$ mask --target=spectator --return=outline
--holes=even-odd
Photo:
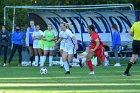
[[[3,51],[4,55],[4,62],[3,66],[7,65],[6,64],[7,58],[7,53],[9,40],[9,32],[7,31],[5,26],[3,24],[2,29],[0,32],[0,51],[1,53],[3,47],[4,49],[4,53]]]
[[[116,24],[113,24],[112,27],[113,31],[112,40],[112,49],[114,53],[116,61],[116,64],[113,66],[121,66],[118,55],[120,51],[121,43],[121,39],[120,34],[118,30],[118,28]]]
[[[22,41],[24,33],[21,31],[21,29],[20,25],[17,25],[16,27],[16,31],[12,34],[12,38],[11,39],[13,42],[13,46],[10,57],[6,65],[5,66],[9,65],[16,51],[17,49],[18,51],[19,58],[19,62],[18,66],[21,66],[22,58],[22,45],[23,45]]]
[[[33,37],[33,33],[35,30],[35,22],[32,20],[31,19],[28,29],[27,27],[26,36],[26,46],[30,47],[29,48],[30,57],[31,65],[31,67],[33,62],[34,56],[33,44],[33,40],[32,35]]]

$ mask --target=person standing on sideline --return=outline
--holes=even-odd
[[[9,32],[7,31],[5,26],[3,24],[2,29],[0,32],[0,51],[1,53],[3,47],[4,49],[4,53],[3,51],[4,55],[4,62],[3,66],[7,65],[6,64],[7,56],[8,45],[9,41]]]
[[[125,76],[130,76],[129,70],[130,70],[132,66],[138,58],[138,56],[140,53],[140,14],[139,17],[139,21],[134,23],[131,28],[130,35],[133,36],[132,50],[133,50],[131,59],[130,60],[130,61],[127,66],[126,69],[123,74]]]
[[[39,53],[40,45],[39,40],[41,40],[42,36],[43,35],[41,29],[40,31],[40,26],[38,25],[36,25],[36,29],[33,33],[33,45],[35,56],[35,63],[34,61],[33,66],[38,66],[39,62],[39,55],[40,51]],[[40,56],[40,60],[42,60],[42,56]]]
[[[118,30],[118,28],[116,24],[113,24],[112,27],[113,31],[112,38],[112,49],[114,53],[116,61],[116,64],[113,66],[121,66],[121,63],[120,65],[118,54],[120,50],[121,44],[121,39],[120,34]]]
[[[21,30],[21,29],[20,25],[17,25],[16,27],[16,31],[12,34],[12,38],[11,39],[13,42],[13,46],[10,57],[7,63],[7,65],[9,65],[16,51],[17,49],[18,51],[19,58],[19,62],[18,66],[21,66],[22,58],[22,47],[23,43],[22,42],[24,34]]]
[[[43,37],[44,43],[44,54],[43,61],[45,64],[46,58],[46,57],[49,51],[49,65],[50,67],[54,64],[52,63],[53,59],[53,53],[54,49],[55,41],[57,37],[57,33],[53,30],[52,25],[53,24],[48,24],[48,30],[45,30],[44,33],[44,39]]]
[[[86,58],[87,65],[90,71],[89,75],[90,74],[94,74],[93,66],[92,63],[91,59],[92,59],[94,54],[100,59],[102,60],[102,64],[105,66],[108,66],[109,63],[104,53],[104,47],[102,42],[99,36],[95,31],[95,29],[93,25],[89,25],[87,28],[88,35],[89,33],[90,35],[90,39],[91,45],[89,45],[89,51]]]
[[[29,51],[30,55],[31,67],[33,62],[34,56],[33,58],[34,54],[33,45],[33,40],[32,35],[33,37],[33,33],[35,30],[35,23],[32,19],[29,24],[31,25],[27,28],[26,35],[26,46],[29,47]]]
[[[59,44],[62,40],[64,40],[64,44],[65,43],[63,52],[62,57],[63,62],[66,73],[64,74],[70,74],[70,71],[68,63],[69,62],[72,62],[73,60],[73,54],[75,54],[77,49],[78,49],[77,39],[76,38],[69,29],[66,28],[66,23],[62,23],[64,22],[60,23],[60,27],[61,27],[63,32],[61,36],[59,36],[59,38],[57,42],[56,41],[55,46]],[[68,62],[67,61],[68,59]]]

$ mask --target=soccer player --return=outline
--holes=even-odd
[[[55,45],[55,46],[61,42],[63,39],[65,43],[65,47],[63,51],[62,58],[64,65],[64,66],[66,73],[64,74],[70,74],[70,71],[68,63],[69,61],[70,62],[74,61],[73,60],[73,54],[75,54],[77,49],[78,49],[77,39],[76,38],[69,29],[66,28],[66,23],[60,23],[60,27],[61,27],[63,32],[61,36],[59,34],[59,38]],[[67,58],[68,60],[68,61],[67,63]]]
[[[88,67],[90,71],[89,75],[90,74],[94,74],[93,66],[92,65],[92,61],[91,60],[94,54],[100,59],[102,60],[102,64],[105,66],[108,66],[108,61],[104,53],[104,49],[103,44],[99,36],[95,31],[95,29],[93,25],[89,25],[87,28],[87,31],[89,35],[90,33],[90,37],[91,45],[89,45],[89,51],[86,58]]]
[[[11,38],[13,42],[13,46],[11,54],[9,59],[7,63],[6,62],[6,66],[9,65],[17,49],[18,51],[19,58],[19,62],[18,66],[21,66],[22,58],[22,48],[23,42],[22,42],[24,34],[21,30],[21,28],[18,24],[16,27],[16,31],[12,34],[12,38]]]
[[[3,66],[7,65],[6,64],[7,56],[8,45],[9,41],[9,32],[7,31],[5,26],[3,24],[2,29],[0,32],[0,51],[1,53],[3,47],[4,49],[4,62]]]
[[[132,56],[129,63],[128,64],[126,69],[123,74],[125,76],[130,76],[129,69],[130,71],[130,69],[137,59],[138,58],[138,54],[140,54],[140,14],[139,17],[139,21],[134,23],[131,28],[130,35],[133,36],[132,51],[133,49]]]
[[[113,66],[121,66],[120,62],[119,61],[118,53],[119,53],[121,45],[121,39],[120,34],[118,30],[118,28],[116,24],[113,24],[112,27],[113,31],[112,40],[112,49],[114,53],[116,61],[116,64]]]
[[[57,35],[56,31],[53,30],[52,24],[48,24],[48,30],[45,30],[44,33],[44,40],[43,38],[44,42],[44,54],[43,61],[45,64],[46,57],[49,51],[49,65],[50,67],[54,64],[52,63],[53,57],[53,53],[54,49],[55,41],[57,37]]]
[[[29,48],[30,55],[31,67],[33,62],[34,56],[33,58],[34,55],[33,50],[34,52],[33,47],[33,40],[32,36],[34,31],[35,31],[35,23],[32,19],[30,22],[30,26],[27,28],[26,35],[26,46],[30,47]]]
[[[33,33],[33,38],[32,36],[33,40],[33,45],[35,56],[35,62],[34,64],[33,62],[34,66],[38,66],[39,58],[39,53],[40,45],[39,41],[42,37],[42,34],[43,36],[41,29],[40,31],[40,26],[38,25],[36,25],[36,29]],[[40,60],[42,60],[42,57],[40,55]]]

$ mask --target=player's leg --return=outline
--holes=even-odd
[[[13,46],[10,57],[6,65],[9,65],[17,49],[17,45],[13,44]]]
[[[90,74],[94,74],[94,71],[91,59],[92,59],[94,53],[91,51],[89,51],[86,58],[87,65],[90,71],[89,75]]]
[[[60,67],[63,68],[63,63],[62,59],[63,49],[60,49]]]
[[[69,66],[67,60],[68,54],[69,53],[64,50],[62,56],[62,58],[64,66],[66,73],[64,74],[70,74],[70,71]]]
[[[35,57],[35,61],[34,66],[38,66],[39,57],[38,56],[38,48],[34,48]]]
[[[31,67],[33,62],[34,56],[33,58],[34,53],[33,46],[31,43],[29,46],[29,51],[30,55]]]
[[[53,60],[53,56],[54,48],[50,48],[49,55],[49,65],[50,67],[54,64],[52,62]]]
[[[123,75],[126,76],[130,76],[129,72],[132,66],[138,57],[138,54],[140,54],[140,43],[139,45],[140,42],[138,41],[133,41],[132,45],[132,49],[133,51],[131,59],[127,66],[125,71]]]
[[[49,49],[48,48],[44,48],[44,53],[42,58],[42,62],[40,63],[40,67],[43,67],[46,61],[46,57],[48,53]]]
[[[7,58],[7,54],[8,46],[3,46],[4,50],[4,62],[3,66],[7,65],[6,64]]]
[[[108,66],[109,65],[109,61],[107,59],[105,54],[104,53],[104,48],[102,47],[100,48],[95,51],[95,55],[100,59],[101,59],[102,63],[104,66]]]
[[[22,58],[22,45],[19,45],[17,46],[18,48],[19,60],[19,62],[18,66],[21,66]]]
[[[68,51],[67,49],[68,53],[68,57],[69,67],[72,68],[73,60],[74,54],[76,54],[76,49],[75,51],[74,47],[68,47]]]
[[[38,49],[38,50],[40,58],[39,65],[42,63],[43,59],[43,51],[45,51],[41,48]]]

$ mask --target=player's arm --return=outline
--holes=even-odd
[[[100,43],[99,39],[98,38],[95,40],[96,44],[96,45],[94,49],[92,49],[93,52],[99,47]]]
[[[75,44],[75,48],[77,51],[78,47],[78,43],[76,38],[73,34],[72,39],[74,40]]]
[[[63,39],[64,38],[59,38],[56,42],[54,46],[57,46]]]
[[[134,37],[132,36],[134,36],[134,32],[130,31],[130,36]]]
[[[133,38],[134,34],[134,24],[133,24],[130,30],[130,36],[132,36]]]

